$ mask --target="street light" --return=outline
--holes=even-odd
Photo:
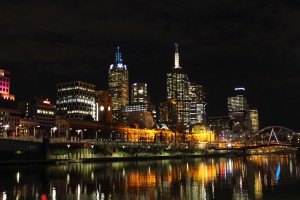
[[[80,132],[82,132],[82,130],[78,129],[80,130],[76,130],[76,131],[78,135],[78,142],[80,137]]]
[[[3,126],[5,131],[5,132],[4,136],[7,137],[7,129],[9,128],[9,124],[7,124]]]
[[[33,131],[34,134],[34,138],[36,135],[36,129],[35,128],[39,128],[40,126],[39,125],[35,127],[34,125],[34,132]]]
[[[57,127],[53,127],[52,129],[51,127],[51,139],[53,137],[53,133],[57,130]]]
[[[17,126],[16,127],[16,136],[18,136],[18,129],[19,129],[23,126],[21,124]],[[4,125],[7,126],[9,127],[9,125]]]

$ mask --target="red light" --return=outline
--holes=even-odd
[[[47,200],[47,198],[46,194],[44,194],[41,196],[41,200]]]

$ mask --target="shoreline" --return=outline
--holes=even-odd
[[[137,162],[139,161],[156,160],[179,159],[203,158],[214,157],[225,157],[246,156],[257,155],[280,154],[288,154],[292,153],[299,157],[300,154],[295,151],[280,151],[276,152],[266,152],[254,154],[243,154],[239,152],[227,153],[210,152],[203,154],[187,154],[165,155],[160,155],[138,156],[109,156],[93,158],[66,159],[33,159],[31,160],[27,159],[20,160],[1,160],[0,163],[1,166],[6,166],[27,165],[52,165],[67,164],[86,163],[90,163],[113,162],[122,162],[133,161]]]

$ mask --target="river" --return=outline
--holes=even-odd
[[[60,200],[119,199],[130,200],[179,199],[270,199],[274,200],[279,199],[300,199],[300,158],[292,154],[276,154],[272,155],[257,155],[243,157],[238,156],[234,157],[207,157],[199,158],[139,161],[92,163],[81,163],[53,165],[39,165],[5,166],[0,167],[0,200],[46,200]]]

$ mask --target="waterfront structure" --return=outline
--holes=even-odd
[[[191,133],[187,135],[187,140],[194,143],[199,144],[202,142],[211,144],[211,142],[215,141],[215,134],[211,129],[211,127],[207,127],[203,124],[201,123],[197,123],[192,125],[191,126]]]
[[[80,120],[92,117],[94,121],[96,118],[96,114],[95,91],[95,85],[88,83],[80,81],[76,81],[72,82],[62,83],[57,84],[57,95],[56,108],[59,115],[62,115],[69,119],[76,119]]]
[[[0,131],[1,129],[0,134],[3,136],[9,136],[14,134],[15,128],[19,125],[20,121],[20,113],[18,109],[17,110],[17,106],[14,95],[10,94],[10,71],[8,70],[0,69]]]
[[[253,109],[249,109],[250,114],[251,126],[251,131],[254,132],[258,131],[259,129],[259,117],[258,110],[255,108],[251,108]]]
[[[129,102],[129,93],[128,72],[127,67],[123,62],[121,54],[119,47],[118,46],[117,51],[115,57],[115,63],[110,65],[110,67],[108,73],[108,85],[109,95],[111,96],[112,102],[112,108],[113,122],[122,122],[123,120],[122,111],[122,107],[125,107]]]
[[[205,117],[206,117],[205,100],[205,95],[203,86],[192,82],[189,83],[189,87],[190,105],[190,123],[193,124],[200,123],[204,123],[206,122]]]
[[[109,94],[108,90],[98,90],[100,91],[96,91],[96,107],[97,115],[96,113],[97,118],[96,121],[98,121],[108,123],[112,123],[112,102],[111,97]]]
[[[50,134],[50,138],[62,137],[72,141],[80,141],[84,139],[96,139],[100,138],[100,134],[103,134],[103,128],[102,124],[96,121],[81,120],[75,119],[69,119],[63,116],[57,116],[56,119],[56,128],[52,130]]]
[[[173,124],[178,124],[180,126],[176,129],[179,131],[187,130],[188,126],[190,122],[190,103],[189,90],[188,77],[186,73],[185,74],[179,64],[179,59],[178,44],[175,44],[175,59],[174,66],[171,72],[167,74],[167,101],[172,103],[173,104],[175,108],[174,113],[172,109],[171,111],[172,111],[171,115],[171,119],[175,119],[175,123],[173,121]]]

